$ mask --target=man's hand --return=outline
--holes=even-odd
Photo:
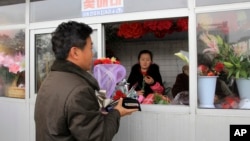
[[[120,116],[122,117],[128,115],[130,115],[134,112],[139,110],[137,109],[127,109],[122,106],[123,98],[120,98],[117,105],[113,108],[117,110],[120,112]]]

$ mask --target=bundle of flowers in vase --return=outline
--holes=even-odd
[[[223,64],[221,64],[221,69],[219,69],[223,72],[222,76],[220,72],[215,74],[220,76],[219,82],[221,83],[221,90],[223,85],[223,94],[227,96],[226,98],[229,97],[234,97],[238,96],[234,94],[229,87],[235,79],[238,88],[240,97],[242,99],[246,97],[242,95],[242,91],[241,91],[240,87],[245,85],[238,85],[238,80],[239,82],[240,78],[246,80],[250,77],[250,60],[249,53],[245,50],[241,48],[245,48],[247,47],[242,45],[245,45],[236,43],[233,44],[228,42],[219,35],[214,35],[207,32],[205,32],[200,35],[201,42],[202,40],[204,44],[208,47],[203,50],[203,53],[209,55],[213,63],[219,62]],[[238,104],[237,98],[236,98],[234,102]],[[250,89],[248,90],[244,90],[243,92],[245,91],[249,91]],[[246,88],[250,85],[248,83],[248,86],[244,88]],[[225,107],[223,106],[219,106],[223,108]],[[228,76],[226,77],[224,79],[224,76]],[[233,106],[234,108],[237,106]],[[228,85],[226,83],[227,81]],[[241,49],[239,50],[240,47]]]

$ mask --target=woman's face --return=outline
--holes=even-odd
[[[152,62],[150,55],[151,54],[146,53],[145,54],[141,54],[139,61],[139,63],[141,67],[141,69],[148,69],[150,65]]]

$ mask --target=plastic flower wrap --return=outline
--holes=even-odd
[[[123,98],[128,97],[134,99],[138,99],[137,93],[136,92],[134,88],[136,87],[131,87],[130,91],[129,89],[128,91],[129,83],[127,83],[126,79],[123,79],[116,87],[115,93],[113,94],[112,99],[114,100],[118,100],[119,98]]]
[[[140,104],[137,99],[138,99],[137,93],[136,92],[133,86],[129,91],[128,89],[128,85],[129,85],[125,79],[124,79],[116,85],[115,90],[111,97],[110,98],[106,98],[106,93],[102,91],[96,92],[96,93],[100,107],[101,107],[102,111],[106,112],[111,110],[117,103],[120,98],[123,98],[123,106],[126,108],[138,108],[140,112]],[[129,106],[125,106],[126,102],[133,105],[131,106],[133,107]],[[137,106],[134,106],[135,105]]]
[[[98,59],[94,61],[94,76],[97,80],[101,90],[106,90],[106,97],[110,99],[115,90],[116,84],[123,80],[126,75],[126,70],[124,66],[120,65],[120,62],[118,61],[113,57],[114,58],[106,58]]]

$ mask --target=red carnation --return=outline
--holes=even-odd
[[[113,95],[113,100],[115,100],[115,101],[120,99],[121,98],[125,98],[127,96],[123,93],[122,92],[121,90],[117,90],[115,93],[114,97]]]
[[[187,31],[188,29],[188,18],[182,18],[178,19],[176,24],[177,26],[177,31]]]
[[[94,65],[102,64],[102,61],[97,59],[97,60],[94,61]]]
[[[224,64],[220,62],[217,62],[214,69],[215,69],[216,72],[220,72],[223,71],[224,67]]]
[[[146,32],[147,31],[143,28],[142,23],[137,22],[134,22],[130,23],[125,23],[121,24],[118,30],[117,35],[121,37],[128,38],[139,38],[145,34]]]
[[[208,67],[204,65],[200,65],[199,64],[198,69],[201,73],[207,73],[209,69],[208,68]]]
[[[108,58],[106,58],[102,60],[102,63],[105,64],[112,64],[112,61]]]

